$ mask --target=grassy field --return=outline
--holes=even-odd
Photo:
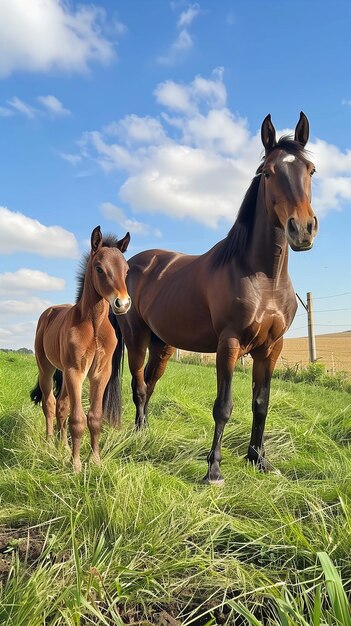
[[[103,426],[101,468],[85,463],[81,475],[73,475],[67,453],[55,444],[45,445],[42,410],[29,404],[29,391],[37,379],[34,357],[0,353],[0,623],[5,626],[67,626],[141,624],[163,626],[221,624],[243,624],[295,626],[351,625],[351,619],[345,593],[351,586],[351,394],[317,386],[273,380],[265,450],[276,472],[263,475],[244,463],[251,425],[250,398],[251,383],[249,373],[237,371],[234,386],[235,411],[224,435],[222,468],[226,479],[224,487],[203,487],[200,482],[206,468],[206,457],[212,438],[213,423],[211,413],[215,390],[215,368],[172,362],[156,390],[150,408],[150,428],[141,434],[133,432],[133,415],[127,367],[124,380],[124,422],[121,432]],[[88,459],[88,436],[84,437],[83,454]]]

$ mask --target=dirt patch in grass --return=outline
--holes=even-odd
[[[26,528],[16,529],[9,527],[0,527],[0,579],[4,581],[6,580],[12,566],[14,556],[18,556],[19,560],[29,565],[37,561],[42,554],[45,543],[45,537],[42,531],[36,528],[30,529]]]

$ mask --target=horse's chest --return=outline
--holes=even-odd
[[[250,352],[255,349],[260,348],[269,351],[275,342],[283,336],[289,325],[287,318],[281,310],[268,308],[264,311],[258,312],[249,327],[245,330],[243,346],[246,352]]]

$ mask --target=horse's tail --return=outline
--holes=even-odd
[[[63,382],[63,378],[62,371],[56,369],[53,376],[53,392],[56,399],[60,394]],[[42,401],[42,395],[43,397],[42,391],[39,384],[39,379],[36,386],[31,390],[30,395],[31,400],[37,405]]]
[[[60,394],[62,388],[63,382],[63,374],[61,370],[57,369],[56,369],[53,376],[53,390],[55,398],[58,398]]]
[[[39,380],[38,379],[37,384],[30,392],[30,398],[37,406],[42,400],[42,392],[39,384]]]
[[[115,331],[117,339],[117,344],[112,359],[112,370],[110,378],[105,389],[103,400],[103,413],[104,417],[110,424],[116,428],[120,428],[121,424],[122,401],[121,378],[123,370],[123,366],[124,348],[125,346],[120,328],[116,316],[110,312],[109,319]]]

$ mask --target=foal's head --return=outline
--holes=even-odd
[[[259,169],[263,176],[264,195],[267,211],[273,224],[284,229],[287,240],[291,248],[296,251],[309,250],[313,245],[313,241],[318,229],[318,222],[311,206],[311,178],[315,170],[313,163],[307,158],[307,154],[304,148],[309,138],[309,123],[305,114],[301,111],[299,121],[296,127],[294,140],[283,136],[277,143],[275,130],[269,114],[264,120],[261,129],[262,142],[265,148],[265,156],[263,164]]]
[[[99,295],[108,301],[114,314],[118,315],[127,313],[131,305],[131,300],[128,293],[126,283],[126,277],[128,270],[128,265],[123,255],[127,249],[130,239],[130,235],[128,232],[122,239],[117,241],[115,246],[111,246],[103,245],[103,239],[99,225],[92,231],[91,238],[91,250],[90,257],[92,284]]]

